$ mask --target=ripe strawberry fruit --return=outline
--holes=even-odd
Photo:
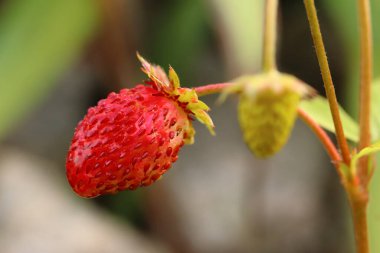
[[[143,65],[142,69],[149,77],[151,87],[139,85],[132,89],[122,89],[119,94],[111,93],[107,98],[100,101],[97,106],[89,109],[87,114],[77,127],[68,154],[66,164],[66,172],[69,183],[75,192],[82,197],[95,197],[99,195],[114,193],[128,189],[133,190],[140,186],[148,186],[160,178],[171,166],[177,159],[180,148],[185,144],[192,144],[195,132],[191,123],[193,116],[206,125],[213,134],[213,124],[206,111],[210,109],[203,102],[199,101],[194,89],[180,88],[178,77],[173,69],[169,69],[169,79],[160,67],[152,65],[138,55]]]

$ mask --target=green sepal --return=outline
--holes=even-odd
[[[180,81],[178,76],[174,69],[170,66],[169,67],[169,78],[170,82],[174,89],[175,90],[179,88],[180,88]]]
[[[223,90],[220,96],[219,95],[218,103],[224,102],[227,97],[231,94],[242,93],[253,98],[257,93],[261,91],[269,88],[277,92],[281,92],[284,90],[291,90],[299,94],[303,97],[313,96],[315,94],[315,90],[311,87],[294,76],[276,71],[272,71],[268,73],[263,73],[252,75],[245,75],[238,78],[232,81],[233,85],[230,86]]]

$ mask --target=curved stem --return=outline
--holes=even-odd
[[[298,115],[310,128],[315,134],[318,138],[324,147],[332,161],[337,170],[338,173],[341,179],[343,178],[342,172],[340,171],[339,166],[339,162],[342,160],[340,155],[336,147],[327,134],[305,111],[299,108],[298,111]]]
[[[371,144],[370,119],[371,88],[373,63],[372,52],[372,39],[371,22],[370,5],[369,0],[358,0],[358,4],[360,29],[360,42],[361,62],[360,99],[360,109],[359,113],[360,119],[360,133],[359,150],[363,149]],[[365,185],[368,183],[368,155],[359,161],[359,176]]]
[[[349,166],[351,160],[349,147],[345,138],[344,132],[339,112],[339,108],[335,92],[335,90],[328,62],[320,28],[315,6],[314,0],[304,0],[304,2],[307,14],[314,43],[317,56],[320,67],[325,89],[334,123],[337,139],[338,144],[341,150],[344,163]]]
[[[194,88],[198,96],[202,96],[209,95],[217,93],[220,93],[221,91],[229,86],[233,85],[233,83],[218,83],[214,84],[210,84],[202,86],[196,87]]]
[[[265,15],[264,33],[263,46],[263,56],[262,63],[263,71],[269,72],[276,69],[276,58],[277,26],[278,4],[278,0],[266,0]]]

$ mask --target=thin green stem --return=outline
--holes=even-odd
[[[349,147],[347,142],[345,138],[344,132],[339,112],[339,108],[335,92],[335,90],[328,62],[320,28],[316,10],[314,0],[304,0],[304,2],[307,14],[314,43],[317,56],[320,67],[325,89],[326,93],[329,103],[331,112],[333,119],[336,132],[337,141],[342,153],[343,160],[346,165],[349,165],[351,160]]]
[[[372,39],[370,5],[369,0],[358,0],[359,21],[360,29],[360,45],[361,59],[360,70],[361,74],[360,85],[360,109],[359,113],[360,121],[360,133],[359,150],[363,149],[371,144],[370,120],[371,88],[373,65]],[[359,161],[358,173],[365,187],[367,184],[369,179],[368,172],[368,155]]]
[[[278,0],[266,0],[265,15],[264,33],[263,46],[263,54],[262,65],[263,71],[269,72],[276,69],[276,53],[277,31],[277,26],[278,4]]]

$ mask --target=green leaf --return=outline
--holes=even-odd
[[[93,33],[98,22],[98,2],[91,0],[12,0],[5,3],[0,14],[0,138],[10,129],[15,122],[36,105],[52,86],[57,78],[73,61]]]
[[[229,0],[209,0],[213,8],[213,13],[215,17],[214,24],[217,26],[215,30],[224,31],[220,34],[224,37],[221,38],[226,48],[225,53],[227,68],[233,71],[235,77],[244,73],[250,73],[253,68],[261,66],[259,61],[262,48],[263,24],[263,13],[265,1],[261,0],[256,1],[248,0],[239,0],[238,2]]]
[[[322,127],[331,132],[335,133],[335,129],[334,125],[329,106],[328,100],[320,96],[316,96],[315,98],[308,100],[304,100],[300,103],[300,107],[307,113]],[[359,136],[359,129],[358,125],[355,120],[353,120],[340,106],[339,110],[346,138],[354,142],[358,142]]]
[[[205,45],[208,32],[207,27],[209,14],[207,12],[207,4],[202,0],[193,0],[191,1],[172,1],[164,8],[160,8],[155,16],[154,27],[148,31],[151,33],[147,39],[149,47],[153,53],[149,56],[162,66],[166,66],[169,62],[174,67],[179,75],[184,81],[188,77],[193,78],[193,72],[187,71],[189,67],[198,64],[196,61],[203,52],[204,45]]]
[[[374,82],[372,86],[371,101],[371,121],[372,139],[375,140],[379,140],[380,138],[380,79],[379,79]]]

